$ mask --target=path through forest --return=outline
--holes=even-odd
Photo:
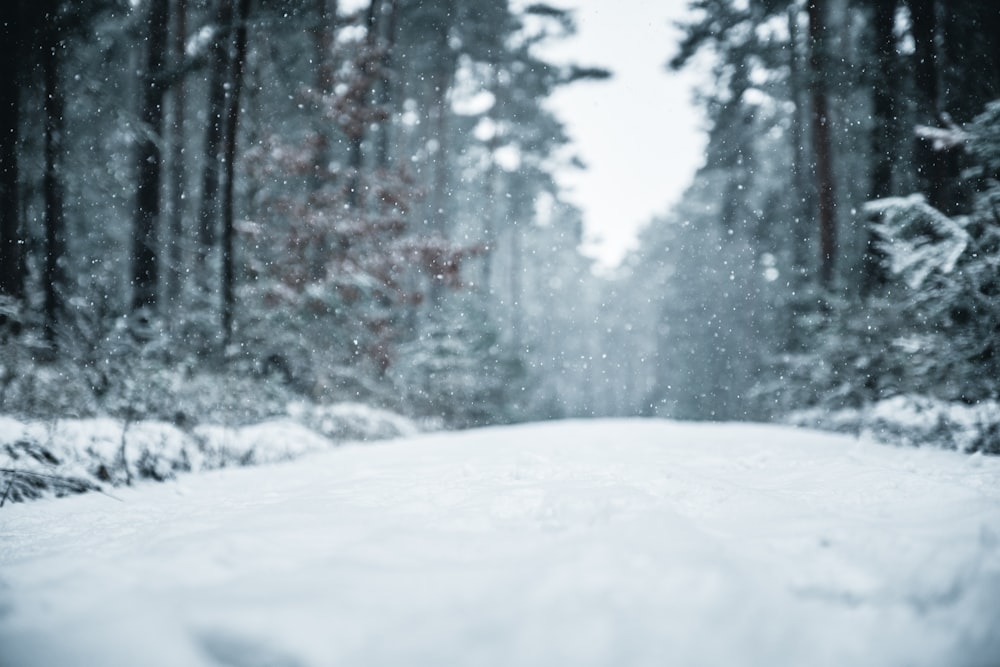
[[[1000,460],[927,449],[903,449],[791,428],[630,420],[554,423],[422,436],[383,444],[349,446],[287,464],[224,470],[115,491],[120,501],[98,494],[5,507],[0,512],[0,666],[348,666],[797,665],[995,665],[1000,652]]]

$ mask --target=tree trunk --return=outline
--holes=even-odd
[[[433,109],[433,122],[434,138],[437,143],[436,149],[431,156],[434,161],[433,180],[431,186],[429,219],[431,223],[431,234],[440,238],[442,242],[448,238],[450,231],[448,223],[448,204],[446,198],[449,176],[449,161],[447,134],[448,130],[447,103],[450,84],[449,77],[442,71],[435,87],[435,103]],[[439,308],[444,296],[444,280],[436,275],[430,275],[430,284],[429,303],[432,308]]]
[[[24,266],[22,258],[19,212],[19,172],[18,151],[20,123],[19,107],[20,101],[19,71],[21,30],[20,19],[20,1],[6,0],[0,7],[0,59],[7,64],[0,69],[0,294],[21,301],[24,297]],[[0,325],[6,320],[0,313]]]
[[[230,91],[226,113],[224,164],[224,190],[222,200],[222,300],[221,314],[224,347],[231,342],[233,333],[233,321],[235,306],[234,233],[234,189],[238,120],[243,81],[243,75],[247,46],[247,22],[249,14],[250,0],[239,0],[236,17],[235,44],[230,71]]]
[[[166,52],[169,11],[169,0],[151,0],[147,22],[145,70],[140,95],[139,119],[142,125],[137,150],[137,190],[133,236],[132,311],[137,312],[142,310],[155,311],[157,305],[158,277],[157,237],[161,211],[160,200],[161,152],[160,146],[163,127],[164,76],[164,56]]]
[[[827,289],[833,284],[836,255],[836,225],[830,123],[826,85],[825,20],[826,0],[810,0],[807,5],[809,24],[810,62],[810,87],[812,107],[812,133],[816,180],[818,195],[818,212],[820,228],[820,284]]]
[[[991,13],[987,12],[983,27],[983,33],[990,36],[990,47],[988,55],[991,61],[987,70],[992,73],[991,89],[998,96],[1000,96],[1000,12],[995,12]]]
[[[434,231],[445,239],[449,236],[447,192],[449,183],[449,143],[448,139],[449,93],[453,82],[455,63],[449,38],[455,15],[454,0],[446,0],[443,4],[441,15],[437,22],[434,38],[434,51],[436,55],[435,68],[431,76],[432,94],[430,128],[437,147],[432,156],[434,162],[433,177],[429,199],[430,207],[429,215]]]
[[[938,126],[940,109],[940,92],[936,38],[938,32],[935,0],[908,0],[911,17],[911,29],[914,42],[914,81],[917,91],[918,123],[933,126]],[[940,156],[928,140],[917,136],[915,146],[915,157],[918,181],[930,204],[943,212],[949,208],[945,197],[944,166]]]
[[[371,101],[369,93],[373,79],[371,71],[375,63],[379,25],[381,17],[381,0],[369,0],[366,16],[366,36],[364,50],[360,55],[358,76],[362,78],[355,102],[357,106],[353,111],[356,116],[349,129],[348,159],[349,175],[347,196],[349,206],[353,209],[360,207],[364,202],[361,191],[362,183],[361,175],[364,161],[363,146]]]
[[[229,65],[229,51],[232,27],[232,0],[219,0],[215,22],[216,35],[212,46],[208,90],[207,120],[204,147],[201,198],[199,213],[199,229],[197,249],[197,269],[200,274],[200,289],[206,295],[211,292],[212,267],[208,266],[211,260],[218,235],[217,231],[218,225],[221,151],[223,140],[226,93]]]
[[[510,310],[510,338],[511,348],[516,355],[520,355],[523,341],[522,329],[523,295],[523,250],[522,227],[519,223],[519,207],[515,207],[514,218],[509,226],[510,240],[510,264],[509,268]]]
[[[482,243],[483,247],[480,292],[485,296],[492,295],[493,263],[496,252],[497,238],[501,209],[505,202],[501,194],[502,177],[496,157],[496,153],[499,147],[500,131],[500,118],[494,118],[493,133],[488,142],[489,165],[484,182],[484,193],[486,208],[482,213],[483,227]],[[501,103],[500,65],[494,65],[490,91],[494,96],[494,110],[497,110]]]
[[[186,199],[185,189],[186,185],[184,152],[185,136],[185,92],[184,78],[180,77],[173,83],[170,115],[169,174],[167,179],[169,191],[169,244],[167,294],[171,309],[176,311],[180,306],[180,300],[182,292],[184,257],[184,227],[183,223]],[[186,24],[186,0],[173,0],[174,12],[173,37],[171,45],[173,67],[179,70],[185,58]]]
[[[806,277],[810,263],[808,250],[812,229],[808,224],[813,205],[812,189],[807,179],[807,173],[809,161],[806,153],[805,134],[803,130],[807,123],[806,116],[806,94],[802,79],[801,35],[799,25],[801,9],[796,3],[790,3],[787,18],[789,29],[790,54],[789,59],[789,77],[790,95],[795,106],[793,122],[790,129],[792,146],[793,180],[795,189],[792,211],[792,257],[794,278],[798,284]]]
[[[897,137],[897,95],[898,77],[896,63],[896,40],[894,32],[896,5],[894,0],[875,0],[874,5],[872,26],[875,49],[874,55],[876,72],[873,81],[873,123],[871,141],[873,162],[868,196],[871,200],[887,198],[893,194],[893,157],[898,152]],[[877,235],[870,226],[867,232],[862,281],[862,293],[870,293],[887,282],[884,267],[884,254],[879,248]]]
[[[316,0],[317,23],[313,31],[313,36],[316,64],[316,91],[319,96],[325,97],[333,94],[334,84],[334,66],[332,54],[334,39],[334,26],[338,12],[336,0]],[[329,180],[330,138],[327,128],[328,122],[322,113],[317,113],[317,119],[314,126],[317,142],[313,172],[313,190],[320,190]]]
[[[322,191],[331,184],[331,123],[326,107],[334,93],[336,62],[334,56],[335,31],[338,20],[338,0],[315,0],[316,23],[313,28],[313,43],[316,68],[316,90],[318,103],[314,109],[313,130],[316,142],[310,182],[310,190],[322,197]],[[324,280],[331,251],[331,225],[317,225],[312,251],[308,253],[309,276],[314,281]]]
[[[317,91],[325,96],[333,91],[334,77],[334,65],[332,57],[332,49],[334,42],[334,30],[338,17],[338,0],[316,0],[316,9],[318,17],[314,32],[314,44],[316,53],[317,71]]]
[[[872,200],[890,196],[892,192],[892,167],[895,150],[897,107],[896,103],[897,71],[895,66],[896,44],[894,29],[896,6],[893,0],[878,0],[874,2],[873,37],[875,43],[876,76],[873,82],[873,99],[874,125],[872,135],[873,166],[869,196]]]
[[[56,330],[63,308],[65,282],[63,265],[65,253],[64,194],[60,162],[63,152],[64,98],[59,80],[60,58],[59,36],[54,25],[56,1],[47,2],[48,12],[41,53],[44,87],[44,167],[42,187],[43,193],[45,237],[45,260],[43,268],[44,298],[44,337],[52,352],[56,352]]]
[[[379,77],[379,84],[378,105],[388,117],[380,126],[376,151],[376,168],[382,170],[388,169],[390,160],[390,130],[392,125],[389,107],[392,101],[392,82],[393,52],[396,46],[398,23],[398,5],[397,0],[387,0],[383,7],[384,17],[387,24],[385,38],[382,47]]]
[[[430,197],[431,207],[430,215],[435,231],[445,239],[449,233],[447,218],[448,214],[447,192],[449,180],[449,144],[447,135],[448,129],[448,85],[443,84],[446,79],[443,75],[440,82],[436,87],[435,102],[433,110],[433,120],[431,125],[436,143],[436,149],[433,154],[434,164],[433,178]]]

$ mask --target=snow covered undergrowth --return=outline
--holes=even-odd
[[[48,422],[22,421],[0,415],[0,495],[5,503],[38,498],[50,494],[59,496],[117,486],[137,480],[167,480],[180,473],[291,460],[307,453],[325,450],[340,442],[376,440],[417,434],[417,424],[395,413],[358,404],[345,403],[326,406],[290,405],[288,417],[237,428],[203,424],[186,430],[165,422],[143,420],[127,424],[111,418],[55,419]]]
[[[1000,459],[932,449],[892,448],[842,436],[774,426],[691,424],[639,420],[553,423],[419,436],[386,446],[340,448],[272,466],[224,469],[115,491],[121,501],[95,494],[11,506],[0,512],[0,665],[36,666],[435,666],[829,665],[996,666],[1000,655]]]
[[[793,413],[786,421],[796,425],[870,437],[889,444],[908,446],[938,446],[969,453],[978,452],[1000,455],[1000,403],[993,401],[981,401],[973,406],[916,395],[900,395],[857,409],[832,410],[817,408]]]

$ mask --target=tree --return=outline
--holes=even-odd
[[[809,87],[812,106],[811,124],[816,184],[818,195],[818,215],[820,227],[820,267],[819,276],[820,284],[827,288],[832,287],[836,257],[836,200],[833,178],[830,117],[825,79],[827,70],[826,33],[826,4],[824,0],[809,0],[807,4],[809,27],[810,78]]]
[[[247,46],[247,24],[250,0],[239,0],[235,18],[236,25],[232,61],[229,69],[230,79],[227,85],[229,90],[225,114],[224,185],[222,195],[222,271],[221,282],[222,288],[221,323],[224,348],[231,342],[233,334],[233,322],[235,306],[234,203],[235,168],[237,154],[237,132]]]
[[[172,311],[179,312],[183,284],[184,242],[185,231],[183,222],[186,210],[187,188],[185,151],[186,127],[186,88],[184,77],[180,76],[174,81],[170,89],[171,101],[169,116],[169,129],[167,189],[168,193],[167,242],[167,295]],[[172,0],[172,38],[169,45],[170,66],[176,73],[186,65],[187,0]]]
[[[322,99],[332,94],[334,82],[333,46],[335,25],[338,19],[338,0],[316,0],[316,22],[312,30],[316,63],[315,73],[317,98]],[[316,114],[315,124],[313,131],[316,136],[317,147],[314,168],[315,175],[314,186],[318,187],[324,179],[330,163],[330,144],[331,138],[327,123],[321,114]]]
[[[19,68],[13,65],[21,61],[22,47],[21,2],[7,1],[0,7],[0,59],[9,64],[0,71],[0,296],[6,296],[18,302],[25,297],[25,281],[20,220],[19,172],[20,102],[21,81]],[[0,323],[4,322],[6,316],[0,312]]]
[[[131,306],[134,313],[148,316],[154,313],[157,305],[159,284],[158,261],[158,230],[161,214],[160,188],[161,184],[161,145],[163,130],[163,106],[166,87],[164,77],[169,11],[169,0],[150,0],[146,21],[145,61],[140,90],[139,114],[140,130],[137,145],[137,185],[133,241],[132,300]]]
[[[911,21],[911,32],[914,42],[914,80],[918,113],[918,122],[930,127],[937,127],[940,121],[941,106],[937,44],[939,35],[936,0],[907,0]],[[914,133],[916,166],[921,190],[926,194],[931,205],[940,210],[947,210],[951,207],[946,200],[945,169],[942,156],[928,137]]]
[[[570,13],[539,3],[372,0],[356,10],[333,0],[167,0],[71,2],[9,3],[1,10],[8,39],[0,47],[17,66],[0,73],[0,115],[13,131],[0,138],[0,290],[21,294],[30,327],[35,304],[64,386],[32,381],[33,335],[14,340],[23,366],[2,376],[19,386],[3,393],[21,407],[80,405],[82,412],[120,409],[121,383],[142,375],[141,387],[168,387],[179,374],[215,372],[252,377],[278,369],[290,389],[316,399],[363,398],[408,407],[396,382],[404,371],[435,388],[428,371],[445,362],[455,386],[478,396],[469,411],[456,394],[438,393],[434,402],[458,424],[594,409],[597,389],[580,390],[561,408],[558,393],[599,372],[575,368],[573,358],[598,357],[593,339],[562,344],[596,309],[573,306],[573,292],[590,277],[588,261],[578,255],[579,217],[562,199],[551,172],[566,133],[542,102],[558,86],[607,74],[594,68],[552,66],[538,57],[535,44],[571,30]],[[177,317],[169,347],[134,342],[149,331],[124,326],[150,315]],[[555,299],[560,301],[558,333],[536,325]],[[544,350],[562,356],[562,378],[547,377]],[[194,360],[221,349],[226,363],[205,372]],[[468,267],[484,259],[491,252],[482,291],[469,289],[481,275]],[[194,152],[193,127],[205,125]],[[30,104],[44,108],[37,116],[22,113]],[[118,360],[133,354],[124,372]],[[449,335],[465,342],[453,349]],[[23,250],[24,262],[8,258]]]
[[[63,311],[66,290],[64,265],[66,252],[63,173],[61,163],[64,152],[64,133],[63,128],[65,103],[60,77],[60,65],[63,46],[60,39],[59,0],[48,0],[41,7],[45,25],[41,29],[40,58],[43,75],[44,113],[44,165],[42,189],[44,205],[45,249],[43,270],[44,296],[44,336],[51,349],[55,350],[57,326]]]
[[[212,280],[215,273],[215,248],[218,241],[220,173],[224,161],[223,151],[226,110],[226,86],[229,81],[230,53],[233,31],[233,0],[217,0],[211,44],[208,57],[209,76],[207,86],[208,101],[205,111],[207,118],[202,156],[202,179],[198,220],[198,236],[196,258],[199,288],[203,300],[202,307],[209,307]]]
[[[872,77],[873,119],[871,134],[871,150],[873,163],[868,196],[872,200],[886,198],[893,194],[893,166],[896,153],[900,150],[898,129],[900,108],[898,103],[899,75],[896,51],[895,25],[897,5],[895,1],[878,0],[872,3],[872,38],[874,46],[875,73]],[[873,227],[866,240],[862,293],[869,294],[885,283],[886,277],[882,269],[884,262]]]
[[[794,196],[791,205],[792,246],[791,261],[793,280],[801,287],[809,276],[810,256],[808,240],[812,235],[809,223],[814,205],[813,191],[809,182],[809,168],[808,147],[806,141],[807,114],[808,106],[805,81],[802,73],[806,68],[801,46],[800,9],[798,3],[792,2],[788,4],[786,20],[788,27],[788,71],[789,97],[795,109],[790,124],[790,138],[792,154],[792,170],[794,181]],[[801,343],[793,331],[789,342],[795,347]]]
[[[385,24],[383,37],[379,47],[381,58],[379,65],[379,75],[377,105],[385,113],[389,113],[390,106],[394,98],[393,89],[393,74],[395,66],[393,58],[398,36],[398,30],[399,0],[385,0],[382,6],[383,21],[379,22]],[[381,125],[378,136],[375,159],[376,169],[387,170],[390,165],[391,156],[390,151],[391,123],[386,122]]]

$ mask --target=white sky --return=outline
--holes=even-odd
[[[586,171],[559,174],[559,181],[569,192],[568,199],[582,208],[586,233],[584,252],[614,266],[633,243],[638,230],[655,215],[665,212],[687,188],[696,169],[702,164],[705,138],[701,113],[692,106],[692,88],[696,75],[688,72],[672,73],[664,65],[675,51],[679,33],[671,24],[686,15],[688,0],[562,0],[555,5],[573,9],[579,31],[575,37],[544,48],[541,55],[554,62],[572,62],[609,68],[615,73],[611,81],[576,83],[555,93],[549,105],[564,122],[574,143],[573,149],[589,167]]]

